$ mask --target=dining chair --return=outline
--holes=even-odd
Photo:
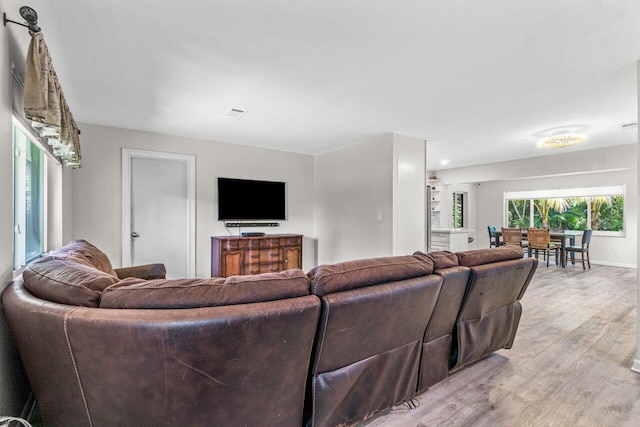
[[[504,245],[519,246],[522,248],[527,248],[529,243],[521,238],[523,234],[521,228],[508,228],[502,227],[502,240],[504,243]]]
[[[569,253],[580,253],[583,269],[586,269],[585,264],[585,253],[586,255],[587,264],[590,270],[590,263],[589,250],[590,242],[592,234],[592,229],[586,229],[583,233],[582,237],[582,241],[580,246],[565,246],[565,259],[568,259]]]
[[[559,243],[551,241],[550,230],[548,229],[529,228],[527,233],[529,245],[529,256],[531,256],[532,251],[535,251],[535,257],[538,259],[539,251],[543,251],[543,256],[546,260],[547,268],[549,265],[549,260],[552,251],[554,252],[556,265],[559,264],[560,249],[561,247]]]
[[[551,236],[551,242],[557,242],[561,243],[563,238],[561,237],[557,237]],[[564,229],[562,228],[550,228],[550,231],[553,232],[564,232]]]
[[[489,248],[495,247],[497,242],[496,233],[497,230],[495,226],[488,226],[488,230],[490,242],[490,244]],[[503,243],[499,244],[502,245],[502,244]]]

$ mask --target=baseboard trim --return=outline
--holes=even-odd
[[[632,365],[631,370],[637,373],[640,373],[640,359],[635,359],[633,366]]]
[[[631,264],[619,263],[604,261],[591,261],[591,264],[595,264],[600,265],[617,267],[630,268],[637,269],[637,264]],[[576,260],[576,265],[580,264],[580,260]]]

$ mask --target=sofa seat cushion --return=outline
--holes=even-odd
[[[242,276],[233,276],[226,278],[163,280],[165,279],[148,280],[133,278],[127,278],[105,289],[100,304],[100,308],[135,308],[158,309],[210,307],[270,301],[309,295],[310,290],[309,280],[302,270],[296,269],[282,272]]]
[[[84,260],[80,262],[76,259],[63,258],[58,255],[44,257],[28,265],[23,272],[25,287],[34,295],[41,299],[64,304],[92,307],[99,307],[101,293],[105,288],[118,282],[118,278],[92,267]]]
[[[350,290],[378,284],[425,276],[433,273],[433,263],[428,259],[423,259],[413,256],[393,256],[350,261],[329,265],[322,265],[315,268],[308,273],[312,286],[312,291],[315,295],[322,296],[330,293]]]
[[[461,252],[457,253],[458,260],[460,265],[470,267],[480,265],[489,264],[497,262],[523,258],[524,254],[523,249],[517,246],[502,246],[498,248],[483,249]]]

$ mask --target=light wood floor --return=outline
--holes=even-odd
[[[454,375],[418,396],[419,408],[410,410],[402,405],[362,424],[368,427],[493,426],[640,426],[640,374],[630,371],[636,352],[636,269],[592,265],[591,270],[583,271],[579,263],[565,269],[540,265],[522,301],[523,313],[513,349],[502,350]]]

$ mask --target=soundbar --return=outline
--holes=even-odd
[[[263,232],[243,232],[241,233],[242,237],[260,237],[265,235],[265,233]]]
[[[279,226],[279,222],[227,222],[226,224],[225,222],[225,227],[229,228],[250,227],[275,227]]]

